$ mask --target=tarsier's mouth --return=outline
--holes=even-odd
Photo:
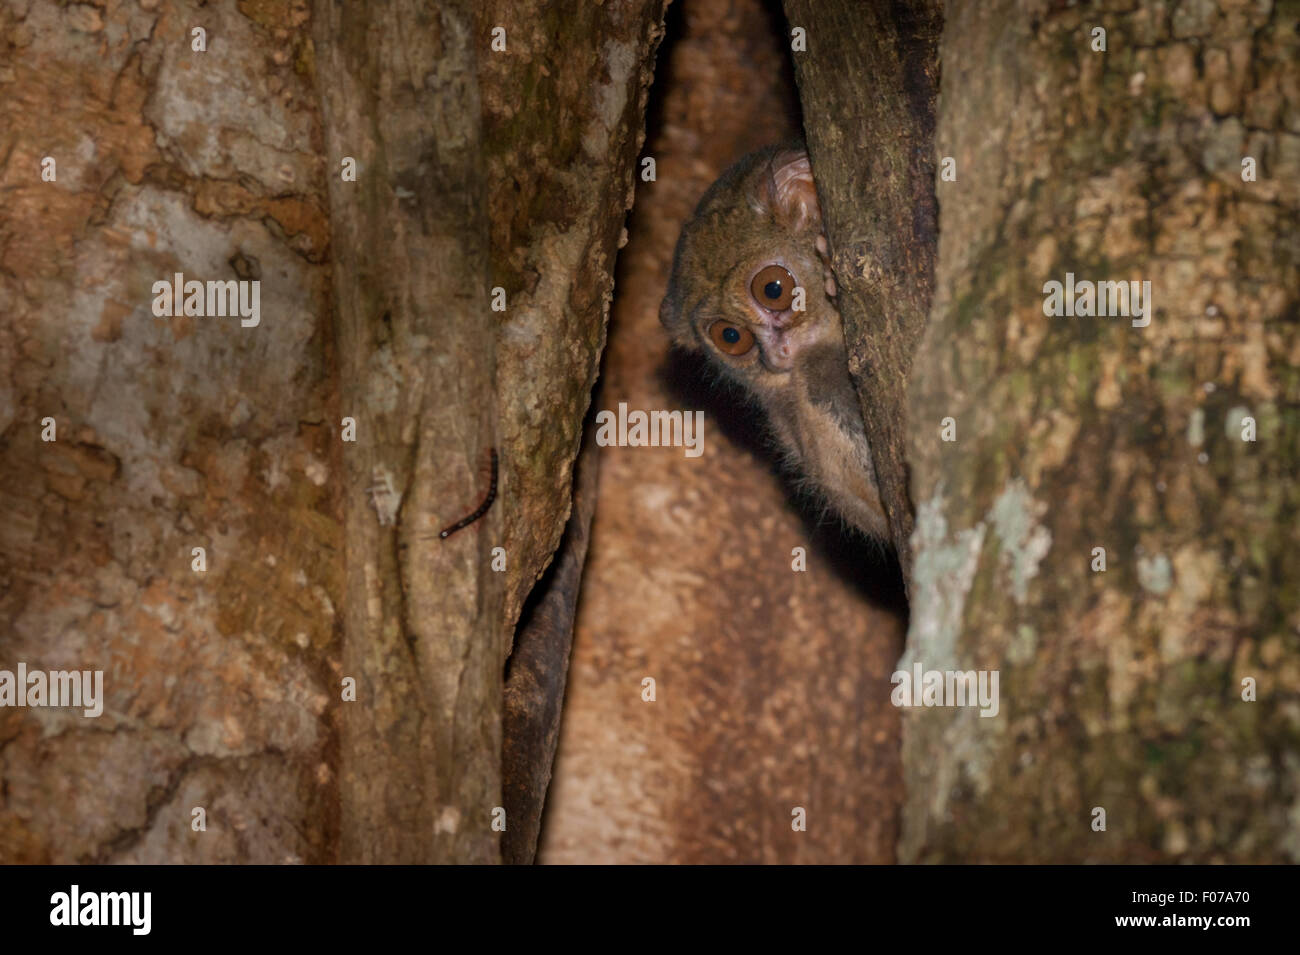
[[[798,350],[787,341],[774,345],[769,345],[765,340],[760,346],[760,360],[767,371],[777,374],[787,374],[793,371]]]
[[[774,328],[770,323],[759,327],[754,333],[760,346],[760,359],[765,369],[771,372],[781,374],[793,371],[800,362],[803,355],[817,345],[816,333],[809,326],[801,324]]]

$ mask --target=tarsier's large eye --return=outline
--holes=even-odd
[[[760,270],[751,282],[750,291],[755,301],[764,308],[776,312],[786,311],[791,305],[796,284],[793,276],[783,267],[773,264]]]
[[[738,356],[746,353],[753,347],[755,339],[751,331],[743,327],[724,321],[717,321],[709,327],[708,333],[712,341],[720,350],[729,355]]]

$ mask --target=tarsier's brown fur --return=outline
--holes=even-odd
[[[808,481],[847,523],[878,540],[888,537],[856,394],[849,374],[840,314],[833,300],[835,286],[826,261],[822,221],[808,158],[801,143],[764,148],[743,158],[724,173],[704,195],[678,240],[668,291],[659,318],[679,347],[704,353],[723,376],[740,385],[764,411],[772,431],[794,470]],[[804,310],[765,308],[751,287],[757,275],[771,265],[781,266],[804,292]],[[743,355],[728,354],[709,332],[717,322],[731,336],[753,335],[752,345]]]

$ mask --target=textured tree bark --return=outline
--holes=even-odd
[[[558,740],[581,578],[588,550],[591,520],[595,509],[598,459],[596,446],[587,439],[579,456],[574,483],[574,499],[571,515],[554,562],[535,588],[531,609],[521,621],[510,660],[505,689],[503,776],[505,781],[503,799],[508,825],[502,837],[503,861],[513,864],[530,864],[536,855],[543,807],[550,781]]]
[[[375,170],[360,202],[343,182],[332,182],[338,267],[345,406],[377,391],[387,404],[360,424],[383,452],[354,455],[352,481],[363,491],[388,473],[404,499],[395,549],[363,496],[349,496],[349,606],[358,666],[384,684],[381,707],[361,716],[342,744],[357,761],[344,789],[345,857],[408,859],[431,823],[438,861],[485,861],[498,851],[486,827],[501,796],[501,671],[521,604],[554,553],[569,514],[572,467],[603,343],[615,255],[627,206],[664,3],[653,0],[599,5],[576,3],[527,10],[506,2],[440,8],[437,16],[404,7],[383,16],[328,6],[317,25],[319,74],[332,152],[356,155]],[[511,740],[511,792],[527,788],[535,799],[520,819],[508,812],[506,832],[535,830],[554,751],[553,730]],[[514,713],[559,714],[568,639],[557,619],[553,641],[533,646],[522,669],[548,670],[551,679],[514,685]],[[442,544],[423,536],[474,504],[484,481],[474,479],[488,444],[500,448],[500,505],[485,522]],[[506,302],[499,319],[485,304],[488,287],[500,287]],[[505,573],[487,573],[492,545],[504,545]],[[459,467],[433,469],[449,447],[460,450]],[[410,77],[391,66],[410,63]]]
[[[165,4],[10,4],[0,9],[0,178],[0,484],[0,664],[105,670],[104,714],[97,721],[6,707],[0,714],[0,861],[73,862],[491,861],[499,856],[490,813],[500,802],[502,666],[518,606],[548,561],[568,517],[570,469],[603,341],[605,313],[662,9],[661,2],[552,5],[496,3],[510,44],[499,60],[467,5],[173,1]],[[179,272],[197,280],[260,279],[263,321],[254,329],[226,319],[150,314],[151,283]],[[500,498],[484,520],[441,542],[435,534],[483,500],[489,445],[500,450]],[[505,317],[486,307],[492,284],[511,290]],[[193,808],[207,808],[207,835],[189,830]],[[340,700],[344,676],[359,680],[357,702]],[[356,419],[357,441],[340,441],[341,417]],[[496,545],[507,547],[507,573],[490,570]],[[357,181],[340,179],[343,156],[359,161]],[[58,179],[42,180],[42,158],[57,159]],[[43,418],[56,421],[58,440],[41,439]],[[207,50],[192,48],[194,26],[205,28]],[[206,570],[190,566],[197,546],[206,548]]]
[[[355,183],[329,176],[334,242],[341,413],[356,419],[357,441],[344,446],[346,570],[344,597],[343,675],[357,680],[357,702],[345,705],[341,743],[341,862],[491,862],[500,858],[491,815],[499,800],[503,580],[488,568],[501,526],[499,508],[490,509],[479,523],[443,541],[436,532],[474,508],[485,493],[488,450],[496,447],[495,334],[488,302],[488,246],[473,4],[450,0],[434,7],[412,0],[375,6],[320,0],[314,24],[317,70],[330,165],[354,156],[361,170]],[[508,474],[498,492],[510,493]]]
[[[942,210],[936,301],[913,374],[911,455],[918,506],[912,623],[905,666],[1000,670],[1001,704],[996,719],[968,707],[911,710],[903,722],[907,802],[901,857],[911,861],[1300,862],[1300,610],[1300,511],[1299,239],[1300,125],[1294,4],[1216,2],[1068,7],[1048,2],[949,3],[936,153],[955,159],[956,181],[939,183]],[[1145,327],[1127,318],[1046,317],[1044,284],[1077,281],[1149,280],[1155,313]],[[1258,182],[1242,181],[1246,156],[1258,162]],[[944,417],[955,418],[956,441],[940,440]],[[1246,416],[1258,423],[1257,441],[1242,440]],[[1105,28],[1105,52],[1093,50],[1093,28]],[[1256,682],[1257,702],[1242,699],[1247,678]],[[1105,809],[1105,831],[1094,830],[1095,809]]]
[[[937,45],[943,19],[937,0],[785,0],[789,27],[805,29],[807,50],[793,52],[808,145],[830,245],[853,377],[857,386],[881,496],[905,579],[910,591],[913,514],[906,463],[907,389],[912,359],[926,321],[932,291],[936,233],[932,143],[938,76]]]
[[[494,29],[503,31],[505,49],[484,53],[479,63],[484,115],[484,153],[491,236],[491,284],[504,290],[507,302],[498,333],[499,425],[504,446],[503,473],[513,490],[502,502],[507,563],[506,626],[513,627],[524,601],[556,551],[569,514],[573,468],[604,345],[615,261],[632,199],[634,162],[644,140],[644,119],[656,48],[662,35],[665,0],[623,0],[597,4],[584,0],[487,0],[477,6],[478,36],[488,38]]]
[[[498,327],[497,388],[503,476],[512,490],[501,502],[507,555],[503,653],[533,584],[543,588],[534,620],[523,629],[506,696],[504,801],[507,823],[501,846],[507,862],[532,861],[552,764],[567,673],[577,583],[584,560],[590,514],[569,513],[573,500],[595,501],[573,493],[573,467],[602,354],[613,287],[613,269],[633,194],[633,169],[643,141],[646,103],[663,26],[664,0],[625,0],[596,4],[581,0],[490,0],[477,6],[478,36],[497,35],[504,45],[478,58],[485,128],[483,150],[491,242],[491,285],[503,289],[508,304]],[[542,577],[555,554],[563,565]]]
[[[0,668],[102,671],[102,713],[92,718],[73,708],[0,706],[0,861],[38,863],[322,863],[337,858],[337,618],[342,582],[338,427],[329,305],[329,225],[305,12],[291,4],[205,4],[177,0],[164,4],[0,4],[0,427]],[[154,315],[152,284],[178,272],[187,280],[260,280],[260,324],[244,328],[237,316]],[[209,51],[194,52],[190,28],[205,27]],[[54,179],[41,178],[44,157],[55,161]],[[45,417],[54,418],[58,434],[41,436]],[[207,826],[191,829],[201,807]]]

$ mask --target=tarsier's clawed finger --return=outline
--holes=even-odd
[[[815,239],[815,247],[823,262],[824,285],[827,296],[833,299],[837,294],[837,285],[830,267],[829,254],[829,246],[827,238],[824,233],[819,233]]]
[[[826,279],[826,293],[829,298],[833,299],[840,288],[835,282],[835,273],[831,272],[831,243],[827,242],[826,233],[821,233],[815,238],[813,243],[819,256],[822,256],[822,273]]]

